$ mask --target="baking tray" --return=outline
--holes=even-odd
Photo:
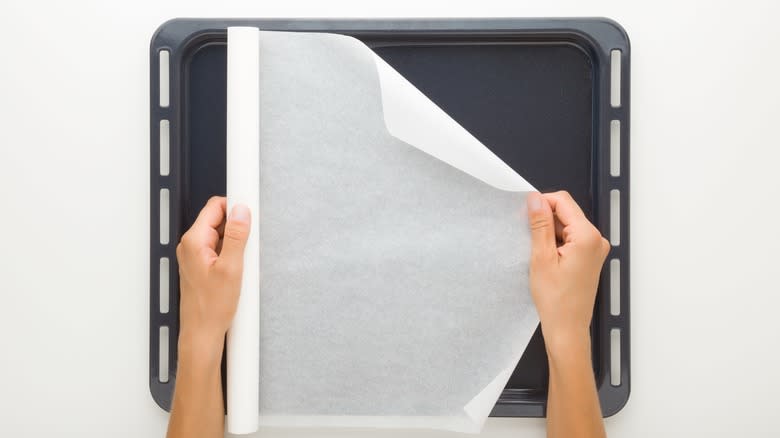
[[[226,27],[239,25],[254,26],[267,30],[331,32],[354,36],[368,45],[476,137],[541,191],[568,190],[613,245],[600,279],[592,326],[593,367],[603,414],[610,417],[626,404],[630,391],[629,266],[629,40],[624,30],[610,19],[511,19],[324,20],[320,19],[174,19],[163,24],[153,36],[150,49],[150,333],[149,378],[151,394],[160,407],[169,411],[176,377],[179,284],[175,245],[211,195],[225,195],[226,79]],[[494,409],[491,416],[536,417],[545,415],[548,369],[543,339],[538,328]]]

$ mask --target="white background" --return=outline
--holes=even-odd
[[[561,1],[540,2],[438,1],[254,1],[226,3],[216,1],[1,1],[0,8],[0,219],[3,247],[0,256],[0,436],[162,437],[168,417],[152,402],[147,385],[149,184],[148,46],[153,31],[166,19],[179,16],[222,17],[608,16],[623,24],[631,37],[632,47],[632,392],[629,404],[606,424],[610,435],[627,437],[684,436],[778,436],[780,425],[780,285],[780,203],[778,122],[780,118],[780,9],[777,2],[739,1],[695,2]],[[538,419],[490,419],[482,435],[489,437],[544,436],[544,423]],[[262,436],[392,437],[399,433],[355,430],[276,430],[265,430]],[[452,434],[427,431],[416,436],[439,437]]]

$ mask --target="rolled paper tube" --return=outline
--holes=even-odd
[[[255,432],[258,428],[259,402],[259,180],[259,29],[246,27],[230,27],[228,31],[227,70],[227,133],[226,156],[226,185],[228,213],[235,204],[245,204],[251,211],[251,228],[244,256],[244,266],[238,307],[231,327],[227,335],[227,431],[233,434],[245,434]]]

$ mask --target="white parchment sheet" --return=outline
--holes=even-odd
[[[256,376],[228,375],[228,399],[259,410],[259,425],[321,426],[424,427],[477,433],[489,414],[539,322],[528,289],[529,233],[524,212],[525,194],[534,188],[358,40],[333,34],[266,32],[231,28],[228,34],[228,89],[244,89],[242,81],[258,81],[246,87],[247,93],[228,94],[228,127],[259,131],[259,145],[228,146],[228,181],[232,175],[251,175],[232,179],[236,191],[242,184],[256,184],[259,171],[259,199],[248,199],[259,229],[253,230],[260,262],[244,268],[259,277],[259,307],[241,315],[251,323],[258,324],[260,332],[229,341],[228,349],[256,349],[259,341],[259,398]],[[257,97],[257,124],[230,123],[230,118],[241,117],[239,103]],[[259,67],[252,67],[252,53],[242,54],[230,47],[248,47],[242,40],[258,38]],[[258,418],[228,418],[230,432],[249,432]],[[259,162],[249,163],[239,148],[259,147]],[[250,58],[249,68],[256,68],[258,74],[235,71],[247,64],[239,56]],[[247,416],[245,409],[228,406],[228,416]]]

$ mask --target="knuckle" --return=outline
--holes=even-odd
[[[573,201],[573,199],[571,195],[568,191],[564,190],[561,190],[555,193],[562,198],[563,198],[568,201]]]
[[[605,257],[608,253],[609,253],[611,249],[611,245],[609,241],[605,238],[601,236],[601,247]]]
[[[177,248],[181,247],[182,251],[183,251],[190,246],[191,246],[192,242],[191,234],[187,231],[182,237],[179,244]]]
[[[602,248],[603,240],[604,240],[599,231],[595,227],[591,226],[592,227],[588,227],[588,231],[583,236],[585,243],[595,248]]]
[[[594,227],[593,232],[593,242],[595,247],[599,248],[603,248],[604,239],[600,232]]]

